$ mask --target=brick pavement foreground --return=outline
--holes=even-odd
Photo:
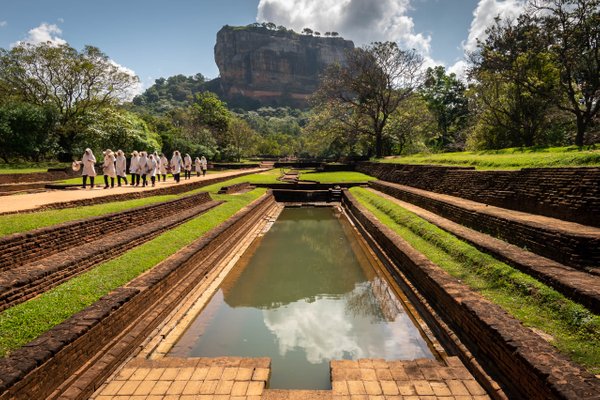
[[[240,400],[340,400],[486,400],[491,399],[457,357],[447,357],[445,364],[435,360],[422,359],[411,361],[385,361],[381,359],[363,359],[355,361],[343,360],[331,362],[332,391],[286,390],[267,390],[270,373],[270,358],[247,358],[225,357],[220,358],[163,358],[156,360],[134,359],[128,363],[101,387],[92,398],[96,400]]]

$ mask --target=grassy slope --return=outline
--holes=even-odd
[[[106,262],[91,270],[33,299],[0,313],[0,356],[4,356],[12,349],[18,348],[96,301],[114,289],[123,285],[184,247],[230,217],[240,209],[265,193],[266,189],[257,189],[240,195],[213,195],[216,200],[226,200],[227,202],[194,219],[183,224],[136,248],[113,260]]]
[[[466,152],[431,154],[419,154],[386,159],[379,161],[386,163],[425,164],[435,164],[461,166],[473,166],[479,169],[509,169],[555,167],[582,167],[600,166],[600,150],[580,150],[575,147],[560,147],[558,148],[514,148],[491,151]]]
[[[345,172],[301,172],[300,176],[300,180],[317,181],[323,183],[343,183],[366,182],[370,180],[375,180],[376,178],[357,172],[343,171]]]
[[[70,163],[49,162],[35,163],[6,164],[0,161],[0,174],[21,174],[39,172],[46,172],[50,168],[65,168],[70,167]]]
[[[350,190],[358,200],[382,222],[392,229],[435,263],[485,297],[503,308],[528,326],[542,331],[553,338],[551,342],[557,349],[588,368],[593,373],[600,374],[600,317],[529,276],[499,261],[451,235],[395,204],[361,188],[354,188]]]
[[[221,187],[235,183],[250,181],[254,183],[259,182],[277,182],[276,179],[279,175],[279,170],[272,170],[265,173],[257,174],[235,178],[227,181],[204,187],[188,192],[176,195],[155,196],[139,199],[81,207],[71,208],[59,210],[50,210],[27,214],[16,214],[0,216],[0,236],[6,235],[18,232],[24,232],[33,229],[79,219],[102,215],[114,212],[122,211],[136,207],[174,199],[178,197],[204,191],[216,193]]]

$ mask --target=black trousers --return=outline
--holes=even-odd
[[[144,174],[141,176],[142,180],[142,185],[143,187],[147,186],[147,176],[148,175]],[[138,176],[139,178],[139,175]]]
[[[136,177],[137,179],[138,184],[139,182],[139,175],[134,173],[131,173],[131,184],[133,187],[136,183]]]
[[[121,186],[121,179],[125,180],[124,181],[124,184],[127,185],[128,183],[126,176],[117,176],[118,187],[119,186]]]
[[[106,175],[104,175],[105,188],[107,188],[109,187],[108,180],[109,177]],[[111,183],[110,187],[114,188],[114,184],[115,180],[114,177],[111,177],[110,179]]]
[[[173,173],[173,176],[176,182],[179,183],[180,181],[180,173]]]
[[[207,169],[202,169],[202,173],[204,177],[206,175]]]
[[[85,190],[87,181],[88,176],[86,175],[84,175],[82,176],[83,180],[83,187]],[[91,188],[94,188],[94,183],[95,177],[91,176],[90,177],[90,184]]]

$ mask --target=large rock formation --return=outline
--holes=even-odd
[[[346,51],[354,48],[353,42],[337,37],[314,37],[283,30],[273,30],[258,26],[242,27],[225,26],[218,33],[215,48],[215,59],[220,72],[219,91],[231,105],[240,105],[244,103],[257,105],[306,106],[308,98],[317,89],[320,75],[329,64],[338,62],[344,64]]]

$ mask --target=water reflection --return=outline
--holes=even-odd
[[[348,228],[327,208],[315,209],[286,209],[249,258],[236,266],[238,270],[228,276],[218,292],[173,349],[171,356],[240,356],[245,357],[266,356],[272,359],[271,387],[293,389],[329,389],[329,361],[333,359],[352,359],[368,357],[391,359],[412,359],[432,356],[425,342],[386,283],[365,262],[368,258],[345,232]]]

